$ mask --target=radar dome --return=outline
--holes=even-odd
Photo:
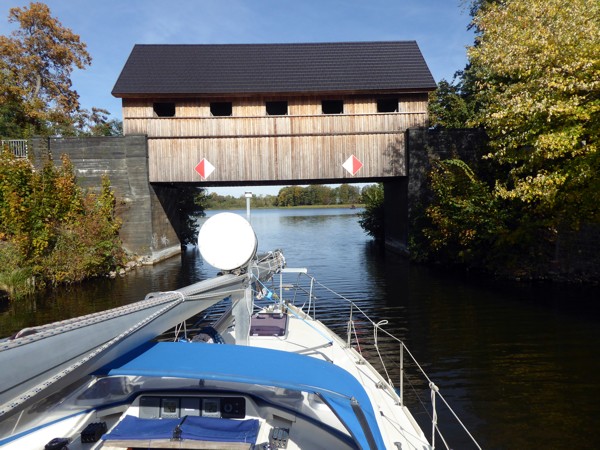
[[[240,215],[226,212],[217,214],[209,218],[200,229],[198,236],[198,246],[203,259],[209,264],[221,270],[232,270],[244,266],[254,257],[257,247],[257,239],[253,229],[249,222]]]

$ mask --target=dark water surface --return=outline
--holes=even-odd
[[[375,320],[389,319],[386,329],[404,341],[484,449],[592,449],[600,446],[600,309],[600,289],[547,286],[521,286],[493,282],[413,265],[374,246],[358,225],[354,210],[311,209],[307,210],[254,210],[251,219],[259,241],[259,250],[283,249],[290,267],[305,267],[323,284],[358,302]],[[23,328],[114,307],[142,299],[148,292],[174,289],[213,276],[216,271],[203,262],[196,249],[190,249],[183,254],[153,267],[145,267],[116,280],[99,280],[17,304],[0,304],[0,336],[7,336]],[[317,310],[318,317],[332,327],[345,329],[346,313],[326,305]],[[455,449],[473,448],[455,427],[444,428],[449,434],[451,447]],[[417,393],[426,400],[429,394],[426,384],[417,384]],[[417,415],[425,432],[431,434],[426,415]],[[407,403],[411,406],[417,402],[416,395],[407,394]],[[445,415],[440,413],[440,424],[446,421]],[[444,448],[438,440],[436,448]]]

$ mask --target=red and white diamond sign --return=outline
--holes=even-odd
[[[209,161],[204,158],[198,163],[199,164],[195,167],[195,171],[204,179],[208,178],[210,175],[215,169],[215,168]]]
[[[352,155],[343,163],[342,167],[347,171],[353,176],[363,167],[363,165],[361,161],[353,155]]]

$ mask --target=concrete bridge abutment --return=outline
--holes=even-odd
[[[408,256],[408,177],[399,177],[383,182],[384,194],[384,224],[385,246],[393,251]]]
[[[122,223],[120,235],[124,247],[129,253],[142,257],[145,263],[152,264],[180,253],[181,247],[176,231],[178,227],[178,219],[175,211],[169,207],[168,199],[173,193],[173,187],[149,184],[147,138],[143,135],[131,135],[120,137],[50,138],[35,138],[31,140],[32,159],[37,167],[42,166],[50,157],[58,166],[62,154],[67,155],[73,164],[79,185],[84,189],[98,189],[101,185],[102,175],[108,175],[117,200],[116,213]]]
[[[487,138],[482,129],[435,129],[420,127],[406,129],[404,141],[405,147],[406,177],[389,178],[383,181],[384,193],[384,223],[385,243],[386,247],[397,253],[409,255],[408,239],[411,231],[410,227],[417,215],[422,213],[422,209],[429,201],[429,193],[427,176],[431,168],[431,161],[453,158],[459,158],[470,163],[476,163],[478,156],[486,146]]]

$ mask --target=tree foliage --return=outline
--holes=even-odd
[[[473,114],[470,104],[460,90],[460,86],[449,82],[445,80],[441,80],[438,84],[437,89],[430,94],[428,107],[429,111],[429,117],[431,125],[436,127],[453,128],[467,128]]]
[[[281,189],[278,194],[275,206],[283,207],[298,206],[323,205],[354,204],[361,202],[361,196],[360,189],[349,184],[341,184],[340,186],[333,188],[323,185],[310,185],[306,187],[298,186],[287,186]]]
[[[600,222],[600,158],[598,152],[598,136],[600,129],[600,3],[594,0],[573,0],[567,3],[557,0],[473,0],[471,4],[472,26],[476,33],[475,44],[468,49],[469,62],[463,71],[457,73],[458,83],[449,84],[443,80],[432,97],[431,112],[433,123],[450,128],[459,126],[466,121],[469,125],[484,128],[489,138],[489,148],[483,152],[487,156],[470,166],[459,160],[434,161],[430,175],[431,201],[411,225],[411,238],[417,255],[440,261],[464,263],[498,272],[540,274],[546,271],[555,255],[555,247],[560,235],[577,229],[581,224]]]
[[[63,157],[61,166],[55,167],[50,160],[41,171],[34,170],[28,160],[15,158],[8,149],[3,149],[0,159],[0,261],[6,259],[12,263],[0,267],[0,280],[15,279],[15,274],[28,273],[28,280],[36,280],[37,285],[79,282],[88,277],[102,275],[122,263],[124,256],[118,237],[120,223],[114,215],[115,199],[109,180],[105,178],[97,193],[92,192],[84,193],[77,185],[72,165],[67,157]]]
[[[547,218],[550,226],[569,225],[576,228],[582,221],[597,221],[600,196],[598,141],[600,129],[600,4],[595,0],[574,0],[565,3],[559,0],[513,0],[486,5],[476,13],[474,21],[480,34],[475,45],[468,50],[481,107],[476,122],[486,128],[491,140],[492,152],[487,156],[508,169],[508,177],[497,182],[496,193],[501,198],[518,200]]]
[[[0,36],[0,88],[3,94],[0,98],[0,135],[7,137],[20,138],[38,134],[45,135],[58,134],[62,135],[89,134],[105,135],[118,133],[118,121],[109,120],[107,111],[94,108],[91,112],[81,108],[78,94],[72,87],[71,75],[74,69],[84,69],[91,64],[91,58],[85,45],[72,30],[63,26],[58,19],[52,17],[50,10],[44,3],[32,2],[28,7],[16,7],[9,10],[8,21],[19,26],[8,36]]]
[[[434,199],[425,211],[431,225],[424,228],[423,233],[429,241],[432,250],[442,260],[478,265],[486,261],[493,252],[491,246],[498,250],[506,233],[506,210],[487,184],[478,178],[474,171],[463,161],[455,159],[434,162],[430,177],[430,185]]]
[[[179,186],[177,194],[177,208],[181,222],[178,234],[182,245],[190,244],[195,245],[197,241],[198,231],[197,218],[205,216],[206,190],[192,186]]]
[[[377,241],[381,241],[385,238],[384,231],[384,190],[382,182],[374,185],[364,186],[362,193],[362,200],[365,205],[365,210],[360,213],[359,223],[365,232]]]
[[[203,204],[205,209],[246,209],[246,200],[245,195],[242,195],[236,198],[236,197],[229,195],[222,195],[212,192],[205,195],[203,199]],[[251,208],[271,208],[275,206],[276,196],[272,195],[253,195],[251,202]]]
[[[253,195],[251,202],[252,208],[293,207],[296,206],[327,206],[359,204],[363,202],[361,191],[358,187],[347,184],[342,184],[337,187],[315,184],[317,185],[299,186],[286,186],[280,189],[277,195]],[[244,194],[237,198],[229,195],[224,196],[213,192],[204,196],[202,201],[205,209],[241,209],[246,207],[246,199]]]

